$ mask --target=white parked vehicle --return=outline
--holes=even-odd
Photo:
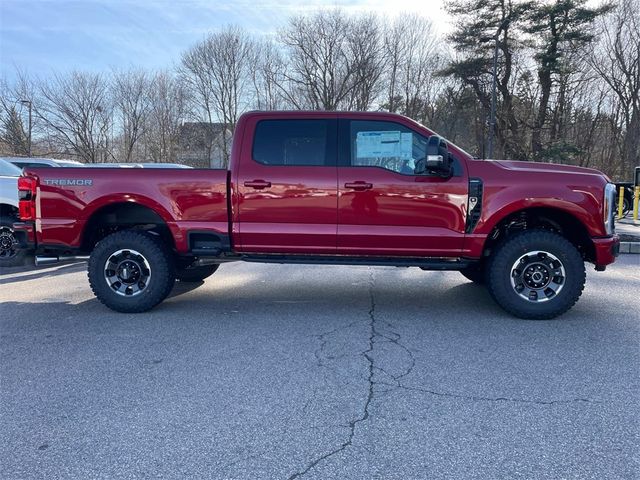
[[[0,157],[0,267],[16,266],[24,264],[28,251],[18,248],[18,243],[13,233],[13,223],[18,220],[18,197],[17,180],[22,174],[22,169],[26,167],[52,167],[56,168],[63,167],[85,167],[82,163],[72,160],[64,160],[45,158],[23,157]]]
[[[139,164],[133,163],[95,163],[93,164],[86,164],[85,166],[89,168],[141,168]]]
[[[148,162],[146,163],[139,163],[138,165],[143,168],[175,168],[190,169],[194,167],[192,167],[187,165],[174,163],[154,163]]]
[[[21,169],[5,160],[0,159],[0,269],[3,267],[19,265],[24,262],[24,257],[27,252],[19,249],[16,239],[13,233],[13,223],[18,220],[18,195],[17,182],[18,178],[22,173]]]
[[[85,164],[84,166],[92,168],[183,168],[187,169],[192,167],[186,165],[173,163],[152,163],[148,162],[146,163],[107,163]]]
[[[1,157],[5,160],[20,168],[31,167],[84,167],[86,164],[73,160],[69,160],[65,159],[63,160],[47,158],[21,157]]]

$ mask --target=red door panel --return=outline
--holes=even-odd
[[[259,116],[247,125],[242,148],[242,159],[239,164],[236,186],[237,190],[235,219],[237,223],[239,244],[235,245],[239,252],[333,254],[336,250],[337,218],[337,173],[335,153],[336,123],[334,114],[312,114],[306,113],[298,118],[294,116],[283,121],[290,123],[257,125],[261,121],[270,120],[269,115]],[[318,156],[320,151],[326,151],[326,156],[322,160],[326,165],[313,165],[321,161]],[[256,130],[263,143],[254,145],[253,140]],[[292,122],[305,121],[317,121],[302,127]],[[321,132],[326,132],[326,144],[321,144]]]
[[[462,163],[456,159],[455,176],[444,178],[433,175],[415,175],[415,164],[426,156],[426,144],[431,133],[401,119],[397,121],[381,120],[360,114],[346,114],[339,120],[339,142],[340,158],[338,170],[338,229],[337,250],[338,254],[393,256],[458,256],[463,249],[468,190],[468,178]]]
[[[410,256],[450,256],[459,253],[463,246],[468,186],[466,177],[453,177],[447,180],[435,177],[403,175],[376,167],[340,167],[338,174],[339,189],[338,212],[338,254]],[[371,184],[371,188],[364,190],[350,188],[349,184],[357,184],[358,182]]]

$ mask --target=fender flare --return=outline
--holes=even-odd
[[[165,223],[170,224],[175,222],[174,218],[166,208],[158,202],[150,198],[141,195],[125,193],[115,193],[97,198],[83,208],[81,217],[77,220],[84,224],[99,211],[109,206],[117,204],[127,204],[134,203],[148,208],[160,216]]]

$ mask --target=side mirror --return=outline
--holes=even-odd
[[[428,140],[426,148],[426,156],[420,173],[425,173],[434,174],[446,178],[450,177],[452,174],[451,160],[446,141],[437,135],[432,135]]]

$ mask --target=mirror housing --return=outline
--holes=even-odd
[[[450,177],[452,174],[452,168],[451,159],[446,142],[443,138],[433,134],[428,140],[426,148],[426,156],[420,167],[416,166],[416,174],[431,174],[446,178]]]

